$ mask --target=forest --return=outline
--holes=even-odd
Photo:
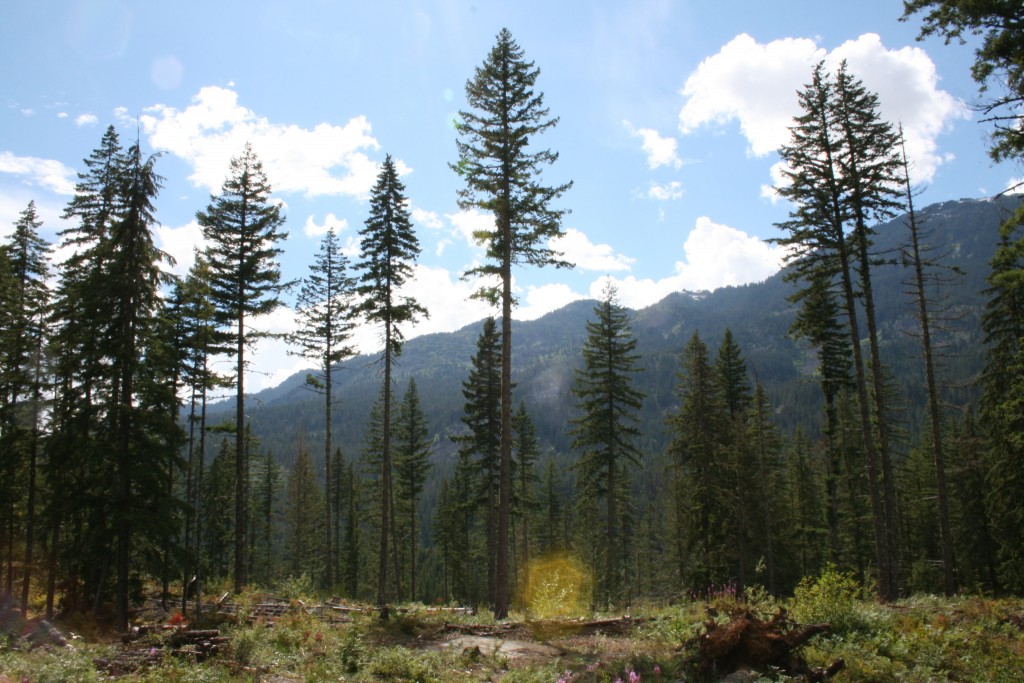
[[[545,324],[513,325],[513,267],[572,267],[551,246],[571,202],[571,182],[550,185],[543,176],[559,156],[537,144],[557,122],[536,87],[540,72],[505,29],[467,84],[456,137],[459,205],[493,214],[493,229],[476,234],[487,260],[468,273],[489,284],[475,295],[493,304],[497,315],[458,333],[406,341],[403,330],[428,313],[406,286],[420,250],[404,185],[390,155],[381,164],[359,235],[359,256],[351,262],[329,230],[300,282],[284,282],[277,260],[287,224],[255,150],[246,145],[232,161],[220,191],[195,213],[208,245],[186,277],[176,278],[154,241],[160,160],[110,126],[83,162],[59,246],[43,242],[34,203],[28,203],[0,251],[0,593],[25,616],[87,614],[124,632],[147,591],[157,585],[165,608],[197,619],[215,594],[302,589],[371,606],[387,620],[399,604],[462,606],[502,618],[528,610],[533,569],[556,560],[580,572],[586,609],[605,612],[726,594],[788,596],[807,588],[806,577],[847,576],[885,604],[917,593],[1021,596],[1024,585],[1024,211],[1014,196],[969,204],[950,226],[935,207],[922,210],[899,124],[881,118],[877,96],[843,66],[809,72],[782,157],[786,181],[774,189],[792,206],[777,243],[788,248],[784,271],[763,286],[672,297],[646,311],[627,311],[609,286],[601,299],[558,312],[549,334],[561,335],[541,352]],[[989,22],[972,3],[906,1],[907,16],[924,13],[923,35],[983,34],[974,73],[980,84],[999,74],[1009,91],[994,102],[993,158],[1018,160],[1024,151],[1017,108],[1023,96],[1020,29]],[[311,369],[291,382],[276,424],[253,425],[252,415],[271,412],[245,390],[248,353],[267,334],[251,323],[292,296],[298,324],[287,340]],[[379,330],[382,346],[356,393],[352,331],[361,324]],[[700,326],[703,299],[735,302],[737,315]],[[757,309],[777,311],[770,328],[741,328]],[[965,236],[982,245],[967,266]],[[983,221],[968,213],[982,204],[991,209]],[[53,263],[52,247],[72,255]]]

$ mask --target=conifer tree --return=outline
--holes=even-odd
[[[540,134],[556,125],[559,119],[550,117],[541,93],[533,91],[539,72],[505,28],[501,30],[491,52],[466,85],[468,110],[460,112],[458,149],[459,161],[451,166],[467,183],[459,193],[459,206],[464,209],[478,208],[494,214],[494,228],[474,235],[485,246],[489,262],[465,273],[499,280],[497,284],[484,286],[476,295],[501,307],[502,363],[499,510],[496,567],[495,617],[506,618],[509,606],[509,534],[512,488],[512,387],[511,377],[512,345],[511,312],[514,302],[512,290],[512,266],[516,264],[568,266],[547,242],[562,235],[561,221],[566,212],[551,206],[572,184],[548,186],[541,183],[541,169],[556,162],[558,154],[546,149],[531,151],[528,145]]]
[[[19,467],[23,460],[25,469],[24,544],[21,608],[23,616],[27,615],[31,576],[34,560],[36,522],[38,461],[42,438],[40,424],[43,408],[43,378],[42,365],[44,344],[47,340],[47,319],[50,295],[46,282],[49,272],[48,245],[38,234],[42,223],[37,216],[34,202],[30,202],[15,223],[14,230],[6,244],[0,246],[0,381],[0,450],[6,453],[0,470],[5,482],[2,488],[5,503],[12,500]],[[13,508],[4,503],[5,511]]]
[[[349,343],[352,334],[355,282],[348,272],[348,260],[342,251],[332,226],[324,236],[309,273],[303,280],[296,304],[296,312],[298,328],[288,339],[299,348],[297,354],[317,364],[315,374],[307,375],[306,386],[324,395],[325,429],[324,460],[325,466],[325,539],[326,585],[330,588],[334,583],[334,564],[333,514],[335,494],[332,467],[332,416],[334,411],[333,372],[337,365],[356,353]]]
[[[313,578],[323,567],[323,536],[321,527],[324,508],[321,490],[317,481],[314,465],[307,449],[301,442],[297,454],[287,479],[287,494],[286,511],[288,527],[287,540],[287,547],[292,575],[296,577],[305,575]]]
[[[486,318],[476,345],[476,353],[472,356],[469,377],[463,382],[464,414],[461,419],[470,432],[455,439],[460,449],[461,474],[470,486],[465,492],[469,496],[461,499],[465,505],[475,510],[482,509],[485,528],[487,573],[487,597],[492,607],[496,605],[496,571],[498,551],[501,427],[501,339],[494,317]],[[471,517],[471,510],[466,509],[466,517]]]
[[[598,570],[599,602],[607,606],[621,597],[627,558],[623,548],[627,540],[623,533],[619,504],[620,489],[628,477],[629,466],[640,466],[641,453],[637,445],[639,414],[645,394],[632,387],[634,375],[639,372],[636,339],[629,328],[627,312],[619,304],[614,286],[607,285],[601,302],[594,308],[597,319],[586,323],[587,337],[583,347],[583,367],[575,370],[573,390],[580,416],[572,420],[572,447],[581,452],[577,467],[579,493],[593,501],[604,500],[604,527],[600,545],[602,558]]]
[[[776,189],[794,205],[789,220],[778,225],[789,235],[776,241],[791,248],[787,279],[808,282],[838,282],[848,329],[848,344],[852,351],[855,383],[871,502],[880,592],[884,599],[895,599],[899,585],[895,516],[895,483],[892,468],[883,371],[880,360],[871,293],[870,218],[885,215],[892,209],[895,183],[891,126],[879,119],[876,98],[846,72],[845,63],[833,80],[820,62],[813,71],[812,80],[798,95],[802,111],[791,128],[791,142],[780,149],[788,183]],[[860,297],[865,298],[864,317],[868,319],[869,363],[865,363],[860,345]]]
[[[724,501],[721,484],[727,481],[723,437],[728,425],[727,411],[716,385],[717,381],[706,344],[695,331],[683,352],[678,375],[678,411],[669,415],[668,420],[672,438],[669,453],[675,474],[674,485],[675,549],[678,579],[693,588],[702,590],[713,583],[729,579],[728,554],[724,546],[728,521],[733,514]],[[693,567],[686,566],[692,557]]]
[[[248,460],[245,448],[245,349],[269,334],[251,329],[251,318],[273,312],[281,303],[279,296],[284,288],[277,259],[282,250],[275,245],[287,237],[287,233],[281,231],[284,221],[279,205],[270,201],[271,187],[261,164],[250,144],[246,144],[241,156],[232,159],[229,172],[219,195],[213,196],[206,210],[197,213],[197,220],[208,243],[207,256],[210,272],[211,300],[215,303],[222,324],[230,328],[235,364],[236,409],[235,414],[235,438],[234,591],[240,593],[246,582],[246,513]]]
[[[431,464],[429,459],[432,447],[426,416],[421,406],[415,380],[411,377],[399,408],[395,428],[395,478],[402,504],[395,509],[402,508],[407,517],[405,523],[410,572],[410,599],[418,600],[417,559],[419,540],[416,524],[418,499],[423,490]]]
[[[535,426],[523,400],[513,416],[514,444],[516,474],[513,500],[516,517],[519,521],[518,556],[516,560],[519,567],[525,567],[529,561],[532,540],[531,531],[531,519],[535,516],[537,501],[535,490],[538,479],[535,470],[536,460],[540,452],[540,447]]]
[[[377,600],[382,618],[387,619],[386,590],[388,574],[388,534],[393,525],[391,429],[392,393],[392,365],[401,352],[404,337],[399,326],[429,315],[414,297],[402,293],[402,286],[413,276],[413,265],[420,252],[419,242],[413,230],[404,185],[400,180],[393,159],[388,155],[382,165],[377,181],[370,194],[370,213],[360,234],[360,261],[356,267],[363,271],[356,290],[362,299],[358,307],[368,323],[379,326],[383,345],[381,361],[383,367],[381,467],[381,519]]]

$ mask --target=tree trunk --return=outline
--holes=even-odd
[[[245,341],[244,312],[240,311],[238,316],[237,355],[237,384],[236,407],[235,497],[234,506],[235,511],[234,530],[234,593],[240,594],[245,586],[246,574],[245,552],[246,548],[246,507],[245,503],[246,485],[246,458],[244,396],[244,345]]]

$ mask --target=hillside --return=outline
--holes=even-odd
[[[632,325],[644,369],[637,382],[648,397],[644,408],[644,450],[658,454],[665,447],[664,414],[673,406],[678,354],[695,331],[715,350],[726,327],[731,329],[752,371],[767,388],[782,428],[799,426],[814,431],[820,411],[813,350],[799,346],[786,335],[795,311],[786,299],[795,290],[779,273],[763,282],[701,293],[675,292],[653,306],[633,312]],[[938,336],[945,349],[950,401],[960,405],[976,396],[972,380],[983,363],[979,319],[984,306],[982,293],[1000,222],[1021,200],[1018,196],[932,204],[918,213],[932,235],[929,241],[949,253],[943,263],[961,269],[965,275],[955,287],[945,288],[952,317]],[[571,383],[595,301],[578,301],[534,321],[514,323],[515,401],[526,401],[545,449],[563,457],[569,452],[565,426],[572,413]],[[436,439],[435,459],[443,464],[454,450],[445,435],[461,430],[462,387],[481,326],[478,322],[451,333],[425,335],[406,342],[395,376],[399,393],[414,376]],[[874,279],[884,357],[906,401],[903,417],[904,426],[913,433],[924,401],[914,312],[903,283],[910,273],[896,263],[900,244],[906,239],[904,216],[877,226],[876,254],[892,263],[875,268]],[[290,464],[300,433],[309,446],[322,442],[324,428],[320,398],[303,388],[305,373],[297,373],[277,387],[258,393],[250,404],[253,431],[284,465]],[[335,440],[349,457],[357,457],[370,407],[379,392],[380,375],[373,358],[362,356],[349,360],[336,372],[335,385],[341,401],[337,408]],[[230,411],[227,404],[212,406],[211,420],[226,418]]]

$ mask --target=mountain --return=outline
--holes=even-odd
[[[726,328],[731,329],[746,358],[750,371],[764,384],[772,400],[780,426],[789,430],[798,425],[815,432],[821,411],[814,350],[796,343],[787,334],[796,309],[786,299],[796,290],[779,273],[762,282],[707,292],[679,292],[632,314],[632,327],[645,370],[637,377],[637,386],[645,392],[643,449],[650,453],[661,453],[667,441],[663,416],[674,407],[678,355],[696,330],[714,353]],[[957,405],[977,398],[974,380],[984,361],[979,320],[984,307],[985,280],[998,237],[998,226],[1021,201],[1020,195],[987,199],[965,199],[934,204],[918,212],[918,219],[931,234],[928,241],[946,255],[942,263],[964,271],[957,284],[944,290],[948,315],[936,338],[943,345],[947,379],[952,383],[946,398]],[[542,445],[562,458],[568,456],[567,422],[573,414],[573,370],[580,362],[586,321],[593,316],[594,301],[578,301],[534,321],[514,323],[515,402],[524,400],[535,422]],[[902,422],[912,434],[920,423],[924,402],[922,373],[914,304],[905,290],[910,271],[899,264],[899,246],[908,239],[905,216],[876,226],[875,252],[884,263],[872,271],[883,356],[903,401]],[[435,461],[447,463],[455,449],[445,435],[463,430],[461,383],[466,379],[481,324],[475,323],[454,332],[421,336],[407,341],[395,372],[397,395],[403,393],[409,377],[414,377],[436,439]],[[300,434],[315,454],[324,434],[322,398],[304,389],[305,373],[298,373],[276,387],[256,394],[248,406],[254,432],[284,465],[291,463]],[[370,407],[379,395],[381,376],[373,358],[363,356],[346,361],[336,372],[335,440],[348,458],[358,457]],[[211,420],[230,419],[232,407],[222,403],[211,407]]]

